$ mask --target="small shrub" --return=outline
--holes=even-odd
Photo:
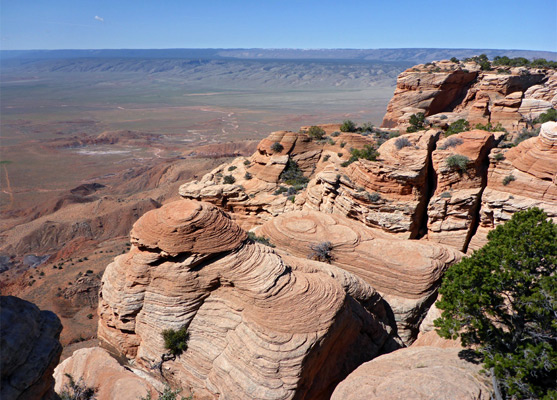
[[[340,131],[343,132],[355,132],[356,130],[356,126],[354,122],[350,120],[344,120],[340,128]]]
[[[551,121],[557,121],[557,110],[555,109],[550,109],[546,112],[541,114],[535,121],[537,123],[543,123]]]
[[[456,169],[461,171],[465,171],[467,168],[469,161],[468,157],[458,154],[454,155],[452,155],[448,157],[447,156],[446,162],[447,166],[452,169]]]
[[[526,140],[539,135],[540,130],[539,128],[537,129],[530,130],[524,129],[522,131],[517,137],[514,142],[514,145],[517,145],[522,142]]]
[[[344,148],[346,144],[347,143],[343,141],[343,142],[340,143],[340,147],[343,148]]]
[[[337,131],[336,131],[332,133],[331,136],[332,137],[338,137],[341,133]]]
[[[445,133],[446,136],[448,136],[462,132],[467,131],[470,129],[469,124],[469,122],[464,119],[460,119],[456,121],[449,125],[449,127]]]
[[[330,158],[330,155],[328,154],[323,157],[323,162],[327,162]]]
[[[463,143],[462,139],[454,137],[450,137],[441,145],[439,147],[440,150],[445,150],[449,148],[455,147]]]
[[[251,163],[249,160],[244,160],[244,165],[249,166]]]
[[[284,149],[283,145],[282,144],[278,142],[274,142],[270,147],[270,148],[273,152],[278,153],[282,152]]]
[[[516,178],[511,174],[504,178],[502,182],[504,186],[508,185],[511,182],[516,180]]]
[[[76,382],[70,374],[66,373],[65,375],[70,381],[66,384],[65,384],[59,396],[61,400],[92,400],[96,399],[95,393],[94,389],[86,386],[82,379],[80,379]]]
[[[253,179],[252,178],[252,174],[250,172],[246,172],[244,175],[244,179],[249,180]]]
[[[440,115],[439,118],[441,120],[445,120],[449,118],[447,116],[443,114],[444,115]]]
[[[412,144],[407,137],[400,137],[395,140],[395,147],[399,150],[405,147],[409,147],[413,145]]]
[[[298,190],[293,186],[292,186],[288,188],[287,193],[286,191],[287,196],[291,196],[297,194]]]
[[[272,248],[275,248],[276,246],[272,244],[268,238],[260,236],[258,236],[253,232],[248,232],[248,239],[252,241],[253,242],[261,243],[262,244],[268,246]]]
[[[303,185],[310,181],[308,178],[303,176],[303,173],[294,160],[289,159],[285,168],[280,176],[280,180],[290,185]]]
[[[173,390],[168,386],[166,386],[163,392],[159,394],[158,400],[178,400],[178,396],[181,391],[183,390],[179,389]],[[152,397],[150,392],[146,397],[141,397],[141,399],[139,400],[152,400]],[[181,396],[181,400],[191,400],[193,399],[193,395],[186,398]]]
[[[236,180],[232,175],[226,175],[225,177],[224,175],[223,182],[225,184],[233,184],[237,181]]]
[[[345,161],[341,163],[341,167],[346,167],[350,165],[352,163],[349,161]]]
[[[325,131],[321,128],[317,126],[312,126],[308,129],[307,133],[310,138],[318,140],[322,140],[323,139],[325,135]]]
[[[235,166],[230,166],[229,168],[228,166],[228,171],[233,171],[238,168]]]
[[[288,187],[287,189],[286,187],[281,185],[281,186],[278,187],[273,194],[275,195],[279,195],[288,191]]]
[[[370,122],[365,122],[367,123],[363,123],[362,125],[358,130],[362,132],[373,132],[374,130],[374,125]]]
[[[39,276],[44,276],[45,275],[44,271],[41,271],[39,274]]]
[[[331,253],[333,248],[331,241],[319,242],[321,243],[311,244],[309,247],[311,252],[307,258],[318,261],[330,263],[334,259]]]
[[[497,153],[496,155],[495,153],[494,159],[497,161],[501,161],[505,159],[505,157],[503,153]]]
[[[291,201],[293,204],[295,201],[295,195],[291,195],[290,197],[289,195],[287,199]]]
[[[164,342],[165,348],[174,356],[178,356],[187,350],[187,343],[189,339],[189,334],[186,327],[183,327],[177,330],[169,329],[163,330],[162,335]]]
[[[94,318],[93,317],[93,315],[94,314],[91,313],[87,314],[87,318],[90,319]]]
[[[381,200],[381,197],[379,193],[375,192],[373,193],[368,193],[366,197],[367,197],[368,201],[375,203]]]
[[[425,114],[421,112],[411,115],[409,121],[410,125],[407,129],[408,134],[409,133],[416,132],[420,130],[424,130]]]
[[[344,153],[342,152],[338,152],[337,155],[338,157],[342,157]]]
[[[449,60],[454,63],[459,63],[459,59],[455,57],[453,57]]]
[[[447,192],[443,192],[440,194],[440,198],[450,198],[452,197],[451,193],[446,191]]]

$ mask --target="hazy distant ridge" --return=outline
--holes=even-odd
[[[0,51],[0,56],[3,60],[16,59],[57,59],[80,58],[128,58],[151,59],[206,59],[210,60],[221,59],[264,59],[287,60],[315,59],[326,60],[399,61],[404,62],[422,63],[454,57],[465,58],[484,53],[490,58],[497,56],[536,58],[544,58],[548,60],[557,61],[557,52],[521,50],[475,49],[429,49],[410,48],[406,49],[265,49],[115,49],[93,50],[4,50]]]

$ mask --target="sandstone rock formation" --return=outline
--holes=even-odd
[[[497,149],[490,157],[491,163],[489,169],[487,186],[481,198],[481,207],[479,217],[479,227],[470,244],[472,249],[481,248],[487,241],[487,233],[496,226],[509,220],[515,212],[533,207],[541,207],[552,219],[557,220],[557,122],[548,122],[542,125],[539,135],[522,142],[516,147],[506,150]]]
[[[157,391],[150,381],[135,374],[122,366],[103,349],[97,347],[76,350],[73,355],[58,365],[54,371],[55,387],[56,393],[60,394],[64,391],[68,391],[69,379],[66,374],[71,376],[74,381],[85,387],[93,389],[97,400],[107,400],[138,399],[146,397],[149,393],[156,399]]]
[[[493,134],[483,131],[475,130],[457,134],[441,140],[437,144],[437,148],[433,153],[432,158],[436,181],[436,188],[428,206],[428,239],[434,241],[450,245],[465,252],[473,232],[472,228],[477,222],[477,214],[480,206],[482,193],[487,183],[487,168],[489,164],[488,156],[494,142]],[[463,171],[458,167],[450,167],[449,161],[456,156],[463,156],[467,158],[466,167]]]
[[[433,347],[416,347],[412,346],[377,358],[359,367],[342,382],[337,386],[330,400],[399,400],[408,399],[423,400],[430,399],[453,400],[488,400],[492,391],[488,379],[479,373],[482,367],[459,358],[460,349],[444,349]]]
[[[107,268],[103,277],[99,307],[99,337],[124,355],[145,368],[155,365],[166,351],[161,334],[164,329],[187,327],[190,337],[187,351],[173,360],[163,362],[162,373],[179,387],[192,389],[197,395],[225,399],[257,398],[262,399],[327,399],[336,384],[361,363],[398,346],[381,296],[367,283],[346,271],[321,263],[289,257],[281,258],[271,248],[245,240],[245,234],[221,211],[211,204],[182,199],[145,214],[133,227],[133,245],[129,253],[118,257]],[[226,227],[218,236],[214,227]]]
[[[369,228],[358,222],[336,214],[325,214],[317,211],[305,210],[286,213],[276,217],[256,230],[258,234],[267,238],[277,247],[301,258],[306,258],[311,254],[310,246],[321,242],[330,242],[332,246],[331,255],[333,264],[360,277],[380,292],[391,308],[397,321],[398,335],[407,343],[411,343],[417,335],[419,326],[429,307],[436,297],[436,291],[441,277],[446,268],[460,259],[460,253],[450,248],[421,241],[413,241],[403,240],[377,229]]]
[[[404,238],[417,238],[423,225],[429,190],[429,183],[427,179],[431,153],[440,133],[437,129],[403,136],[409,141],[410,145],[397,149],[395,138],[389,140],[381,145],[378,150],[380,154],[376,161],[359,160],[344,168],[333,166],[326,167],[308,186],[304,207],[330,213],[340,214],[356,219],[369,226],[381,228],[389,232],[398,234]]]
[[[7,400],[15,400],[52,398],[54,382],[52,374],[59,361],[62,349],[59,339],[62,326],[57,316],[49,311],[41,311],[34,304],[12,296],[1,296],[0,301],[0,371],[1,377],[0,398]]]
[[[520,68],[498,67],[492,71],[481,71],[477,63],[454,63],[445,61],[416,66],[400,74],[394,95],[388,106],[382,127],[398,127],[405,130],[411,115],[420,112],[431,118],[431,122],[438,122],[439,116],[449,114],[452,120],[463,118],[469,121],[471,125],[491,123],[494,127],[498,123],[511,132],[518,132],[539,115],[555,105],[557,93],[557,75],[555,71],[531,68]]]

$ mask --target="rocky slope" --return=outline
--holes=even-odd
[[[42,311],[33,304],[13,296],[1,296],[0,301],[0,370],[1,376],[0,397],[5,400],[46,399],[53,398],[54,380],[52,376],[54,369],[59,361],[62,349],[59,339],[62,326],[57,316],[49,311]]]
[[[557,107],[557,72],[550,70],[520,67],[494,67],[492,71],[482,71],[479,64],[472,62],[459,62],[441,61],[414,66],[399,75],[395,92],[382,123],[382,127],[400,127],[406,129],[411,115],[421,112],[431,121],[438,124],[449,123],[460,118],[468,120],[472,126],[490,123],[494,126],[499,123],[510,132],[517,132],[526,127],[533,120],[548,109]]]
[[[398,347],[384,301],[372,287],[359,278],[339,268],[290,256],[282,257],[268,247],[250,242],[243,231],[225,213],[207,203],[182,199],[147,213],[135,224],[131,234],[133,246],[129,253],[118,257],[107,268],[103,277],[99,307],[99,337],[122,353],[147,369],[159,362],[165,350],[161,334],[164,329],[187,327],[190,336],[187,351],[177,358],[164,362],[161,373],[176,385],[193,390],[196,394],[225,399],[246,398],[275,399],[327,399],[337,382],[365,360]]]

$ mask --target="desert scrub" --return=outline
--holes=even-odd
[[[279,195],[283,193],[286,193],[288,190],[289,189],[282,185],[278,187],[273,194],[274,195]]]
[[[293,203],[295,202],[295,195],[291,195],[286,198]]]
[[[312,244],[308,248],[312,251],[308,256],[308,258],[313,260],[330,263],[333,259],[332,252],[333,248],[332,243],[328,241]]]
[[[59,396],[60,400],[96,400],[95,391],[93,388],[87,387],[81,378],[76,382],[71,374],[65,373],[65,376],[68,378],[69,382],[65,384]]]
[[[233,171],[238,168],[235,166],[230,166],[229,168],[228,166],[228,171]]]
[[[411,147],[412,145],[408,138],[404,137],[400,137],[396,139],[394,144],[398,151],[405,147]]]
[[[249,180],[253,179],[252,178],[252,174],[250,172],[246,172],[244,175],[244,179]]]
[[[366,196],[369,202],[375,203],[381,200],[381,197],[379,193],[375,192],[373,193],[367,193],[367,196]]]
[[[327,162],[330,158],[330,155],[328,154],[323,157],[323,162]]]
[[[189,334],[185,326],[177,330],[169,329],[163,330],[162,335],[164,342],[165,348],[169,351],[172,356],[178,356],[187,350],[187,343],[189,339]]]
[[[355,132],[356,130],[356,126],[354,122],[350,120],[344,120],[341,126],[340,127],[340,131],[343,132]]]
[[[462,171],[466,171],[469,161],[468,157],[459,154],[455,154],[455,155],[448,156],[446,160],[446,164],[449,168],[453,169],[456,169]]]
[[[449,148],[455,147],[463,143],[462,139],[454,137],[450,137],[441,145],[439,147],[440,150],[445,150]]]
[[[521,133],[518,135],[514,141],[515,146],[526,140],[539,135],[540,129],[541,128],[539,128],[531,130],[523,129]]]
[[[308,178],[303,176],[303,172],[302,172],[297,164],[294,160],[289,159],[285,168],[280,176],[280,180],[284,182],[289,185],[303,185],[310,181]]]
[[[332,133],[331,136],[332,137],[338,137],[341,133],[337,131],[336,131]]]
[[[243,164],[247,166],[248,166],[252,163],[248,160],[244,160]]]
[[[360,159],[365,159],[371,161],[376,161],[376,159],[379,154],[373,145],[365,145],[363,149],[351,149],[351,156],[348,161],[343,162],[340,166],[345,167],[356,161]]]
[[[183,390],[179,389],[173,390],[168,386],[166,386],[163,392],[159,394],[158,400],[178,400],[178,396],[181,391]],[[152,397],[150,392],[146,397],[141,397],[140,400],[152,400]],[[180,396],[181,400],[191,400],[193,399],[193,395],[186,397]]]
[[[503,179],[502,184],[505,186],[512,182],[513,181],[517,180],[516,179],[511,173],[510,175],[508,175]]]
[[[252,241],[252,242],[256,242],[270,247],[273,248],[276,246],[272,244],[268,238],[262,236],[258,236],[253,232],[248,232],[248,239]]]
[[[325,131],[321,128],[317,126],[312,126],[308,129],[307,133],[310,138],[318,140],[322,140],[325,136]]]
[[[282,144],[278,142],[274,142],[270,147],[271,150],[275,153],[279,153],[283,151],[284,149],[283,145]]]
[[[448,136],[462,132],[467,131],[470,129],[469,122],[464,119],[460,119],[456,121],[449,125],[449,127],[445,133],[446,136]]]
[[[501,161],[505,159],[505,157],[503,153],[498,153],[494,155],[494,159],[497,161]]]
[[[225,184],[233,184],[237,181],[236,180],[232,175],[226,175],[225,177],[224,175],[223,182]]]
[[[425,114],[420,112],[420,113],[415,114],[411,115],[409,121],[410,125],[407,129],[406,132],[410,133],[419,131],[420,130],[424,130]]]

